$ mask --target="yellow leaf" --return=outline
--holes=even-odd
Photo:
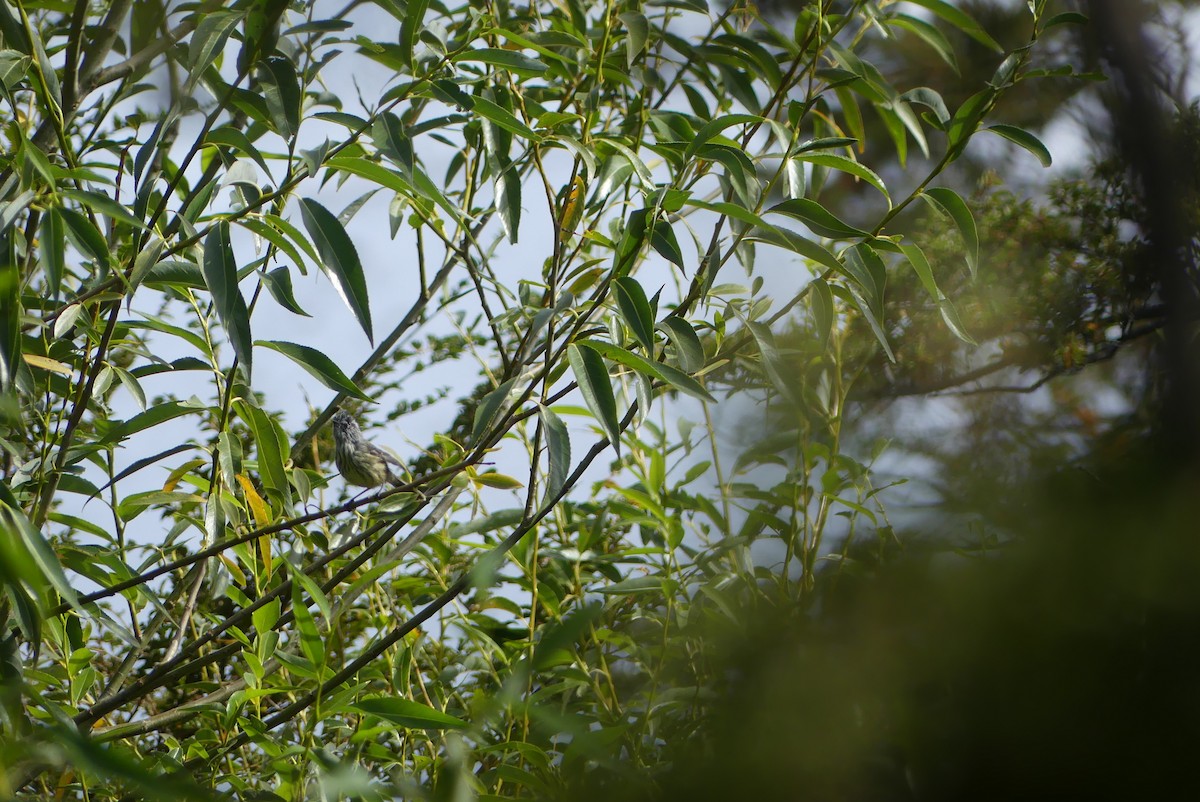
[[[60,361],[39,355],[35,354],[23,353],[24,361],[31,366],[41,368],[45,370],[61,374],[69,377],[73,375],[73,371],[71,367]]]
[[[243,490],[246,499],[250,507],[256,523],[260,527],[268,526],[272,521],[272,515],[269,507],[265,501],[257,492],[249,478],[242,474],[237,474],[236,478]]]
[[[183,476],[201,465],[205,464],[206,460],[202,459],[194,459],[186,462],[171,472],[164,484],[162,488],[164,492],[170,492],[174,490]]]

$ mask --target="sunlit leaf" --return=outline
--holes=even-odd
[[[337,218],[323,206],[313,199],[305,198],[299,202],[303,221],[321,257],[321,266],[339,295],[350,309],[369,339],[373,344],[373,332],[365,278],[356,247]]]

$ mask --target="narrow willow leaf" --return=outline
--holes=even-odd
[[[22,351],[20,327],[21,315],[20,292],[20,276],[16,261],[12,259],[4,259],[5,264],[0,264],[0,392],[6,392],[14,385],[22,357]],[[0,238],[0,245],[7,247],[10,239],[5,236]]]
[[[805,198],[794,198],[771,207],[768,212],[786,215],[800,221],[816,234],[831,239],[841,239],[869,237],[869,233],[846,223],[815,201]]]
[[[943,0],[908,0],[914,4],[924,7],[965,34],[981,44],[997,53],[1004,52],[1002,46],[985,31],[976,20],[963,10]]]
[[[656,327],[665,332],[675,348],[680,368],[686,373],[693,373],[701,369],[705,363],[705,356],[703,347],[691,324],[683,318],[677,317],[668,317],[658,323]]]
[[[810,306],[813,316],[815,329],[822,346],[828,343],[835,319],[835,312],[832,292],[827,282],[818,277],[812,283]]]
[[[256,526],[265,527],[272,523],[273,517],[268,505],[255,488],[251,479],[243,474],[236,474],[235,477],[242,490],[247,503],[251,510]]]
[[[966,247],[966,262],[973,277],[978,269],[979,245],[979,238],[973,215],[963,199],[953,189],[939,187],[924,190],[922,195],[933,208],[951,219],[957,227]]]
[[[645,51],[650,31],[648,20],[644,14],[636,11],[628,11],[620,14],[618,18],[624,23],[624,27],[628,37],[626,48],[626,61],[627,67],[632,68],[641,54]]]
[[[599,423],[607,438],[616,452],[620,454],[620,434],[615,399],[609,377],[602,358],[596,350],[588,348],[581,348],[576,342],[568,346],[567,354],[568,360],[586,404]]]
[[[683,270],[685,266],[682,252],[670,222],[664,219],[660,219],[654,222],[650,237],[651,245],[658,254]]]
[[[258,340],[255,344],[275,351],[286,356],[307,371],[327,387],[337,392],[351,396],[372,403],[372,399],[361,391],[328,356],[314,348],[294,343],[282,341],[270,341]]]
[[[277,134],[289,141],[295,137],[299,127],[302,93],[295,67],[290,60],[276,56],[271,56],[260,63],[258,75],[268,109]]]
[[[1052,163],[1052,156],[1040,139],[1031,133],[1021,128],[1012,125],[996,124],[985,129],[1013,142],[1030,152],[1039,160],[1043,167],[1050,167]]]
[[[951,116],[941,95],[930,87],[917,87],[904,93],[900,97],[908,102],[921,104],[932,110],[940,126],[944,126],[950,121]]]
[[[60,194],[64,197],[74,200],[86,206],[99,214],[143,230],[146,228],[144,223],[130,212],[124,205],[100,193],[82,190],[61,190]]]
[[[835,271],[842,272],[843,266],[834,254],[816,242],[789,230],[767,225],[763,227],[757,227],[745,240],[765,242],[794,252]]]
[[[783,397],[793,403],[799,403],[793,392],[792,386],[783,378],[788,372],[776,345],[774,335],[769,326],[762,323],[746,320],[745,323],[755,341],[759,351],[761,367],[768,380]]]
[[[915,244],[903,244],[898,246],[900,251],[910,263],[926,291],[935,302],[939,301],[943,296],[937,285],[930,265],[921,248]]]
[[[518,240],[521,214],[522,188],[519,172],[515,164],[511,163],[503,166],[496,171],[495,182],[496,204],[505,232],[510,243],[516,244]],[[508,162],[506,157],[503,161]]]
[[[413,701],[392,696],[366,697],[347,707],[361,713],[374,716],[394,725],[411,729],[426,730],[463,729],[467,727],[467,722],[430,707]]]
[[[47,581],[69,605],[76,608],[80,605],[75,592],[68,580],[57,556],[49,543],[26,516],[19,507],[12,507],[6,504],[0,504],[0,509],[10,522],[8,538],[15,529],[20,545],[35,565],[40,576],[22,576],[32,587],[40,586]]]
[[[199,413],[195,407],[185,406],[177,402],[152,404],[147,410],[124,421],[105,419],[96,422],[96,428],[99,438],[96,445],[117,444],[132,435],[173,419],[187,415],[193,415]]]
[[[399,41],[401,65],[407,68],[412,68],[414,47],[421,30],[424,17],[429,5],[429,0],[411,0],[406,4],[401,26]]]
[[[859,243],[846,251],[842,256],[846,267],[845,274],[852,277],[863,295],[868,301],[871,309],[877,317],[882,315],[884,306],[884,293],[886,282],[886,268],[881,258],[875,250],[865,243]]]
[[[186,94],[190,94],[203,73],[222,51],[233,28],[241,17],[241,14],[219,11],[201,15],[200,21],[189,41],[187,60],[189,74],[185,89]]]
[[[506,408],[510,393],[515,383],[515,378],[506,381],[483,397],[476,409],[472,429],[472,442],[478,443],[483,435],[491,430],[493,424]]]
[[[544,504],[553,503],[565,485],[571,469],[571,445],[568,431],[562,420],[551,408],[539,405],[538,410],[543,429],[547,456],[547,480],[544,492]]]
[[[233,407],[240,417],[248,424],[253,434],[256,448],[259,472],[263,485],[278,501],[281,508],[291,507],[291,493],[284,464],[288,456],[286,436],[278,425],[265,412],[245,401],[236,401]]]
[[[295,314],[306,317],[312,316],[301,308],[295,298],[292,283],[290,271],[285,267],[280,267],[263,274],[261,278],[272,296],[282,307]]]
[[[832,293],[852,305],[860,312],[890,361],[895,364],[896,359],[888,341],[886,334],[879,319],[871,308],[870,304],[856,284],[851,283],[845,286],[831,285]]]
[[[315,666],[324,666],[326,655],[325,643],[314,618],[303,598],[301,586],[297,581],[292,584],[292,607],[295,618],[295,623],[300,635],[300,642],[301,650],[311,663]]]
[[[546,72],[547,68],[545,64],[515,51],[496,48],[477,48],[463,51],[451,60],[455,63],[465,63],[478,62],[503,69],[521,78],[535,78]]]
[[[759,227],[770,227],[764,219],[750,210],[736,204],[727,202],[710,202],[694,198],[690,198],[685,201],[685,205],[693,206],[724,215],[732,219],[750,226]]]
[[[265,174],[269,176],[270,172],[264,159],[260,152],[243,132],[230,126],[223,126],[207,133],[205,140],[207,144],[219,145],[232,148],[248,156],[260,166]]]
[[[705,124],[697,133],[695,139],[689,142],[684,154],[684,161],[692,159],[699,152],[700,148],[729,127],[742,124],[753,124],[763,122],[763,118],[757,115],[749,114],[731,114],[720,117]]]
[[[248,309],[238,286],[237,270],[230,239],[228,222],[222,221],[211,230],[205,240],[202,268],[206,285],[212,295],[218,316],[226,330],[235,353],[247,376],[251,375],[252,361],[252,344]]]
[[[943,319],[947,326],[954,335],[964,342],[973,346],[978,344],[966,330],[956,309],[951,301],[947,298],[943,297],[938,302],[938,307]]]
[[[475,95],[473,99],[472,111],[510,132],[536,143],[541,141],[542,137],[535,132],[508,111],[493,101],[481,96]]]
[[[654,315],[646,295],[640,284],[632,276],[622,276],[613,282],[618,307],[622,316],[647,354],[652,356],[654,352]]]
[[[328,598],[317,583],[302,570],[293,565],[290,561],[283,561],[292,577],[292,578],[316,604],[326,622],[332,622],[332,608]]]
[[[576,643],[604,613],[605,606],[600,603],[590,603],[574,610],[560,621],[546,627],[536,645],[532,661],[534,670],[540,671],[569,662],[573,659],[568,650]]]
[[[39,236],[39,249],[46,272],[48,294],[51,300],[56,299],[60,292],[65,266],[65,223],[58,208],[50,208],[44,214],[41,222]]]
[[[674,388],[702,400],[716,403],[716,399],[703,388],[695,379],[668,365],[652,361],[610,343],[596,340],[581,340],[578,344],[596,352],[609,359],[648,377],[659,379]]]
[[[863,180],[883,194],[891,209],[891,198],[883,181],[876,173],[861,163],[837,154],[815,152],[817,153],[803,153],[795,155],[797,159],[830,168],[840,170]]]
[[[373,334],[365,276],[354,244],[335,216],[315,200],[306,197],[299,202],[303,221],[321,257],[321,266],[340,296],[353,313],[373,345]]]
[[[903,29],[913,34],[923,41],[948,65],[958,74],[959,70],[953,47],[945,36],[937,27],[926,21],[904,14],[897,14],[890,17],[885,17],[881,20],[884,24]]]
[[[104,237],[88,218],[74,209],[63,208],[58,211],[66,225],[66,233],[71,242],[83,253],[92,257],[98,265],[107,269],[110,264],[110,253]]]

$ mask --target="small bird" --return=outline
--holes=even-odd
[[[348,412],[340,410],[331,418],[335,444],[334,461],[343,478],[350,484],[368,488],[378,486],[386,482],[396,486],[403,484],[402,475],[404,467],[395,457],[369,442],[364,438],[358,424]]]

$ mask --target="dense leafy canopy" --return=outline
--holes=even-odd
[[[0,111],[7,147],[0,159],[0,548],[5,798],[209,799],[558,797],[689,789],[686,771],[727,745],[733,760],[788,759],[740,733],[786,726],[752,705],[733,727],[711,728],[753,684],[829,719],[858,717],[804,760],[837,772],[916,720],[853,687],[872,687],[862,665],[840,678],[827,650],[801,658],[813,684],[783,693],[787,662],[738,653],[738,636],[799,650],[828,638],[815,615],[849,623],[838,594],[873,573],[898,542],[876,464],[881,452],[857,419],[877,399],[960,386],[1009,368],[1050,376],[1096,360],[1154,295],[1093,262],[1081,267],[1079,219],[1096,221],[1081,237],[1126,252],[1115,213],[1083,181],[1049,212],[1011,194],[964,189],[978,137],[1046,166],[1052,154],[1011,110],[1034,83],[1078,91],[1084,66],[1057,63],[1087,18],[1043,0],[1022,5],[996,37],[965,6],[936,0],[798,3],[766,17],[749,4],[675,0],[640,3],[289,2],[0,2]],[[425,426],[404,487],[339,497],[327,422],[345,404],[378,442],[397,442],[389,422],[440,409],[444,426]],[[770,400],[731,454],[715,416]],[[1038,250],[1014,275],[1000,265],[1021,262],[1026,234]],[[918,754],[894,776],[931,770]]]

